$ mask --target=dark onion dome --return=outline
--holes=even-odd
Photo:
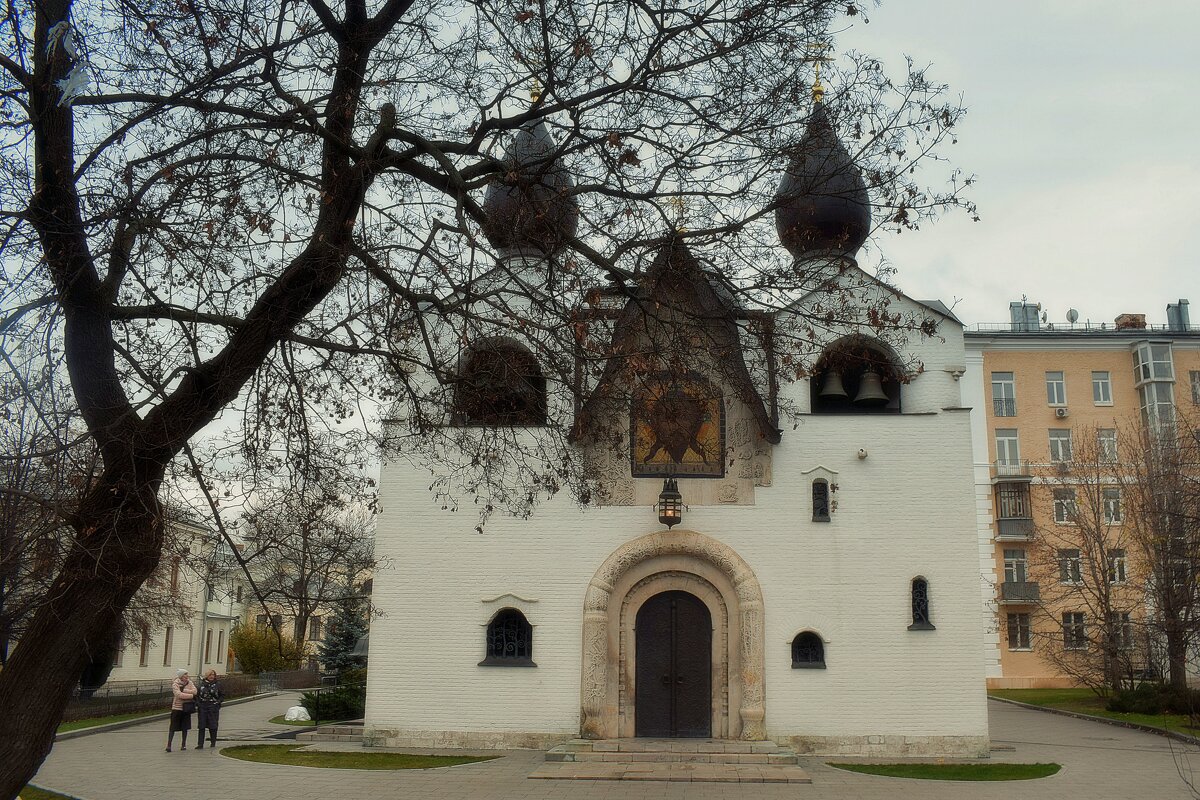
[[[865,241],[871,229],[871,210],[868,192],[860,171],[835,133],[824,104],[817,102],[808,122],[805,134],[797,146],[777,191],[776,226],[783,245],[797,258],[816,252],[829,251],[853,255]]]
[[[482,207],[486,217],[483,231],[493,246],[502,249],[533,249],[547,255],[554,253],[577,231],[579,207],[572,193],[574,183],[554,154],[557,147],[543,122],[539,120],[532,128],[524,127],[517,132],[503,159],[505,171],[496,176],[487,189]]]

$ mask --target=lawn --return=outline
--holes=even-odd
[[[1154,715],[1113,712],[1105,708],[1106,701],[1087,688],[1081,689],[1006,689],[989,691],[989,695],[1033,705],[1053,708],[1125,722],[1161,728],[1190,735],[1200,735],[1200,730],[1190,727],[1188,716],[1174,714]]]
[[[70,800],[67,796],[30,786],[27,786],[21,791],[19,796],[20,800]]]
[[[1018,764],[997,763],[979,764],[930,764],[910,763],[888,764],[857,764],[829,762],[829,766],[850,771],[881,776],[931,780],[962,781],[1008,781],[1037,779],[1056,774],[1061,768],[1060,764],[1048,763]]]
[[[289,745],[246,745],[223,748],[219,754],[241,760],[284,765],[348,769],[394,770],[411,769],[425,769],[454,766],[490,760],[498,756],[469,757],[465,756],[436,756],[393,753],[378,753],[307,751],[300,749],[308,745],[293,744]]]
[[[92,727],[165,713],[168,709],[163,707],[131,713],[84,719],[61,723],[57,729],[58,734],[79,729]]]

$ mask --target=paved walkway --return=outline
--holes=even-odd
[[[1028,710],[990,702],[992,746],[1004,748],[993,753],[994,761],[1057,762],[1065,768],[1052,778],[1018,783],[952,783],[883,778],[838,771],[824,765],[824,759],[802,758],[801,764],[813,778],[809,785],[638,783],[627,782],[530,780],[527,776],[542,763],[542,752],[514,751],[494,761],[457,767],[419,771],[329,770],[248,763],[226,758],[209,750],[165,753],[165,720],[58,743],[34,783],[88,800],[209,800],[213,798],[268,800],[350,797],[412,798],[416,800],[588,800],[662,798],[673,800],[827,800],[983,799],[1058,800],[1172,800],[1192,797],[1180,775],[1181,771],[1200,781],[1200,750],[1155,735]],[[294,703],[294,696],[284,695],[226,708],[222,713],[222,735],[232,739],[257,739],[288,729],[266,722]]]

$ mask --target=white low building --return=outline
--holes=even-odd
[[[987,756],[982,609],[968,412],[958,382],[964,362],[962,327],[943,305],[913,301],[860,272],[852,259],[871,225],[866,190],[819,107],[781,188],[777,222],[784,245],[854,307],[887,303],[891,312],[924,323],[883,343],[865,320],[832,319],[823,332],[811,377],[786,382],[772,333],[797,328],[830,295],[824,290],[799,299],[791,310],[759,315],[738,307],[720,279],[675,238],[660,249],[631,296],[604,318],[610,355],[594,388],[575,410],[571,455],[590,468],[596,490],[583,508],[563,490],[524,518],[496,513],[480,532],[469,498],[458,512],[445,497],[468,498],[482,470],[517,475],[504,449],[487,450],[487,436],[536,446],[546,415],[562,414],[538,367],[546,357],[536,343],[497,338],[482,326],[464,349],[460,335],[443,337],[448,361],[457,360],[464,387],[489,388],[492,397],[460,396],[445,422],[451,443],[422,456],[393,457],[383,467],[376,547],[381,564],[374,587],[365,742],[383,746],[546,747],[572,737],[686,736],[778,741],[808,753]],[[533,226],[518,204],[539,201],[535,191],[501,187],[491,189],[484,207],[499,221],[489,235],[506,253],[506,273],[535,286],[555,247],[547,218],[568,229],[575,222],[562,192],[546,194]],[[510,153],[515,169],[548,147],[541,125],[520,135]],[[670,528],[659,522],[664,478],[677,478],[682,520]],[[805,192],[814,176],[839,185],[826,197]]]

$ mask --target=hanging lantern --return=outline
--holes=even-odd
[[[667,477],[664,481],[663,489],[660,493],[658,503],[659,521],[670,529],[681,521],[683,508],[682,497],[678,489],[677,481],[672,477]]]

